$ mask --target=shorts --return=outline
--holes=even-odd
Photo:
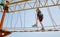
[[[7,13],[9,13],[8,8],[9,7],[5,7],[2,9],[6,10]]]
[[[41,15],[39,16],[38,17],[39,21],[42,22],[43,18],[43,16]]]
[[[8,10],[8,7],[6,6],[2,9],[7,10]]]

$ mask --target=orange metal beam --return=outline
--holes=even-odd
[[[4,10],[2,17],[0,24],[0,37],[4,37],[10,34],[11,34],[11,32],[4,30],[2,30],[3,26],[4,20],[6,14],[6,10]]]
[[[25,2],[29,1],[31,0],[23,0],[21,1],[13,2],[8,5],[15,4]]]
[[[6,10],[4,10],[1,21],[0,25],[0,29],[2,29],[4,21],[5,16],[6,14]]]
[[[0,30],[0,37],[4,37],[10,34],[12,33],[9,31],[4,30]]]

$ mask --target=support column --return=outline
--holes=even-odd
[[[4,21],[5,16],[6,14],[6,10],[4,10],[1,21],[0,25],[0,29],[2,29]]]

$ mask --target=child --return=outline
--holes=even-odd
[[[0,37],[4,37],[12,33],[9,31],[4,30],[2,29],[4,20],[6,13],[7,11],[8,13],[8,6],[9,2],[7,0],[6,3],[2,2],[1,1],[0,5],[3,6],[3,11],[4,9],[2,17],[0,24]]]
[[[38,7],[36,10],[37,14],[37,18],[36,23],[38,19],[40,23],[42,27],[41,31],[42,30],[44,30],[43,23],[42,25],[43,15],[39,9]],[[37,24],[35,24],[31,27],[37,27]]]
[[[9,7],[8,8],[9,2],[7,0],[6,3],[2,2],[1,1],[0,5],[3,6],[3,9],[6,10],[7,13],[9,13],[8,9]]]
[[[6,13],[7,11],[8,13],[8,8],[9,2],[7,0],[6,3],[2,2],[1,1],[0,5],[3,6],[3,13],[2,18],[0,24],[0,29],[2,29],[3,24]]]

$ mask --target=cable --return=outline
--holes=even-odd
[[[24,10],[24,29],[25,27],[25,16],[26,12]]]
[[[22,29],[22,24],[21,13],[20,16],[21,27]]]
[[[18,15],[17,13],[16,17],[17,15],[14,27],[14,31],[15,30],[18,22]]]
[[[10,23],[12,29],[12,22],[13,24],[12,20],[13,18],[13,14],[12,12],[11,19],[11,25]]]
[[[8,26],[8,24],[9,20],[8,22],[9,18],[9,13],[8,15],[6,25],[6,29]]]
[[[50,12],[50,10],[48,6],[47,10],[50,17],[53,25],[55,29],[56,24],[57,25],[55,21],[54,21]],[[55,26],[54,24],[55,22]]]

